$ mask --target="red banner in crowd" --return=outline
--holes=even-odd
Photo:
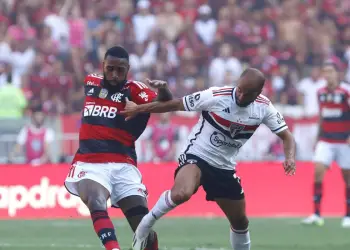
[[[69,165],[48,165],[34,168],[24,165],[2,165],[0,169],[0,218],[73,218],[90,215],[78,198],[71,196],[62,184],[69,170]],[[285,176],[280,163],[255,162],[253,163],[240,163],[238,169],[238,173],[242,180],[247,202],[248,216],[295,216],[306,215],[312,212],[313,165],[309,163],[299,163],[296,177]],[[173,176],[176,163],[166,163],[158,165],[144,164],[140,166],[144,181],[149,191],[149,202],[152,207],[162,192],[170,188],[173,182]],[[322,211],[324,215],[343,215],[345,210],[344,199],[344,187],[339,169],[334,166],[327,174],[325,181],[325,190]],[[224,216],[214,202],[205,202],[205,192],[201,189],[189,202],[180,206],[170,213],[169,216]],[[110,213],[113,218],[122,216],[120,210],[111,208]]]

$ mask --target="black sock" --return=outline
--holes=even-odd
[[[314,197],[313,195],[314,203],[314,213],[320,216],[320,208],[322,197],[323,190],[322,186],[322,182],[315,182],[314,185]]]
[[[349,217],[350,217],[350,187],[346,187],[346,216]]]

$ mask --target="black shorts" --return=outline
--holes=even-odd
[[[179,165],[175,172],[175,176],[182,167],[189,164],[195,164],[200,168],[201,172],[201,185],[206,193],[206,201],[213,201],[217,198],[223,198],[233,200],[240,200],[244,199],[244,193],[241,185],[240,178],[236,174],[235,170],[226,170],[217,168],[212,166],[208,163],[197,156],[190,154],[182,155],[179,159]]]

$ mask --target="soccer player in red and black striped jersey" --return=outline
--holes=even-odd
[[[323,73],[327,83],[325,87],[318,90],[318,98],[320,109],[320,121],[318,141],[316,146],[314,160],[315,164],[314,189],[314,213],[303,221],[304,224],[313,224],[321,226],[325,223],[320,214],[320,207],[323,191],[322,183],[326,171],[335,160],[342,170],[342,174],[346,185],[346,212],[342,222],[342,227],[346,228],[350,228],[350,85],[339,81],[337,69],[335,65],[331,63],[326,63],[323,67]]]
[[[107,199],[111,199],[112,206],[121,208],[131,227],[135,231],[143,216],[148,213],[148,209],[146,197],[147,193],[145,187],[142,183],[142,177],[137,167],[137,159],[135,149],[135,142],[142,133],[146,127],[150,114],[142,114],[129,121],[125,121],[125,117],[120,112],[124,109],[126,100],[131,100],[136,103],[143,104],[155,101],[167,101],[173,99],[165,81],[147,81],[151,86],[158,89],[158,94],[141,82],[127,80],[129,68],[129,56],[127,51],[118,45],[107,50],[103,63],[103,75],[95,74],[88,75],[85,80],[85,103],[82,115],[82,123],[79,134],[79,148],[73,161],[72,166],[65,181],[65,186],[69,192],[80,197],[90,210],[94,228],[106,250],[120,250],[114,227],[107,213]],[[158,244],[156,232],[152,232],[151,243],[147,245],[147,250],[158,250]]]

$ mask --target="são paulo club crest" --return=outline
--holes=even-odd
[[[230,133],[232,137],[234,136],[244,129],[245,126],[240,124],[235,123],[231,123],[230,127],[229,130],[230,128]]]

